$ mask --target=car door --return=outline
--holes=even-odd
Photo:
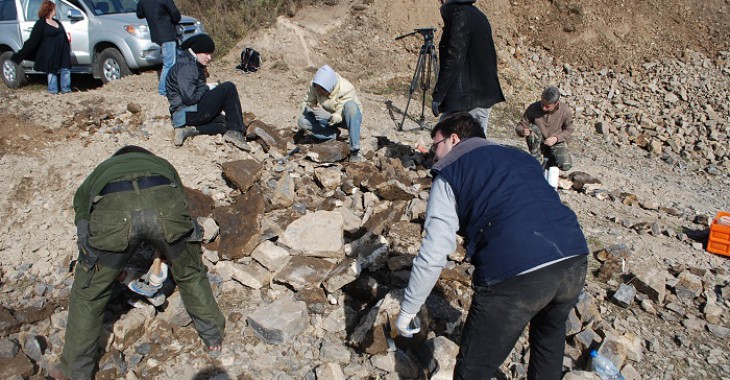
[[[22,17],[19,21],[22,39],[23,41],[27,41],[29,37],[33,27],[35,23],[38,19],[38,12],[43,0],[23,0],[21,4],[22,4]]]
[[[72,59],[72,66],[81,65],[90,66],[93,57],[90,52],[89,39],[89,20],[87,15],[78,7],[65,1],[57,1],[57,9],[56,16],[62,23],[66,31],[70,36]],[[69,11],[78,11],[83,18],[79,20],[71,20],[69,17]]]
[[[13,52],[18,51],[22,45],[22,38],[20,34],[20,30],[18,16],[18,10],[16,0],[0,0],[0,45],[9,46]]]

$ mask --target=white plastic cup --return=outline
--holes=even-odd
[[[546,178],[550,186],[554,188],[557,191],[559,177],[559,173],[560,171],[558,167],[553,166],[547,169]]]

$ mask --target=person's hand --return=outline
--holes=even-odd
[[[342,117],[340,114],[336,113],[335,113],[333,114],[332,114],[328,124],[331,126],[339,123],[342,122]]]
[[[409,338],[420,331],[420,322],[416,315],[407,313],[401,310],[398,317],[396,321],[396,327],[398,331],[399,335],[404,337]]]
[[[545,139],[543,143],[547,146],[552,146],[557,143],[558,139],[556,136],[553,136],[546,139]]]
[[[439,110],[440,102],[434,101],[432,101],[432,111],[434,116],[437,117],[438,117],[440,113]]]
[[[530,136],[531,134],[531,129],[526,127],[523,127],[521,131],[520,136],[525,137]]]

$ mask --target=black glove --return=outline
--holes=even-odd
[[[87,239],[88,239],[89,233],[89,223],[87,220],[81,219],[77,222],[76,226],[77,228],[77,241],[81,242]]]
[[[440,102],[438,102],[434,100],[433,102],[432,100],[432,111],[434,116],[437,117],[438,117],[440,113],[439,110]]]

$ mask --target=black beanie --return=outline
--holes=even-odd
[[[180,46],[182,50],[186,50],[191,49],[195,53],[213,53],[215,49],[215,44],[213,40],[209,35],[205,34],[197,34],[185,40]]]

